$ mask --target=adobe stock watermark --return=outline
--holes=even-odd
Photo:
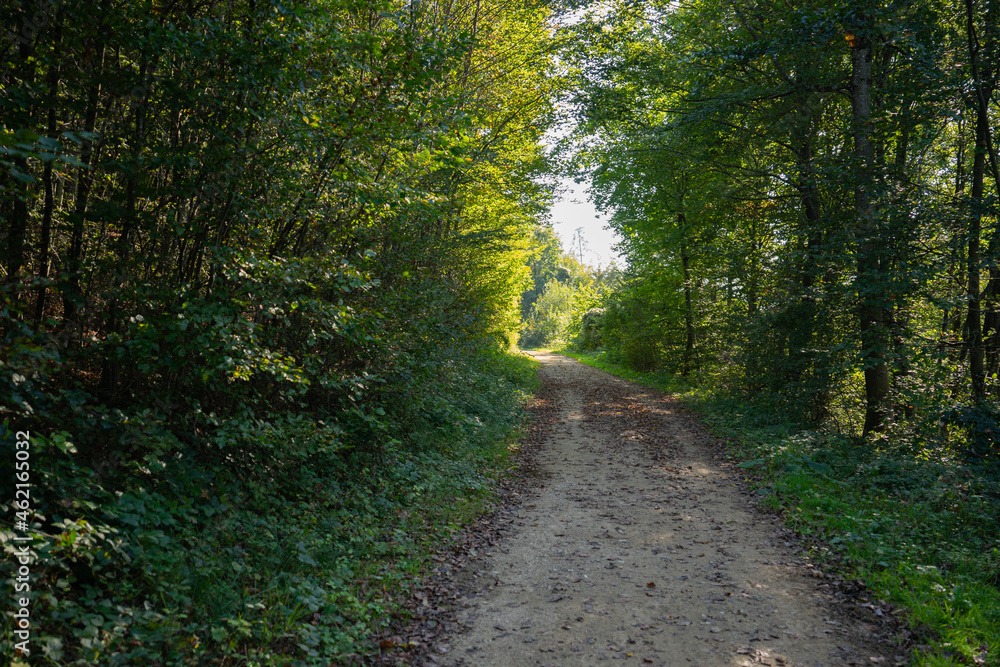
[[[31,623],[30,606],[31,580],[31,566],[34,560],[30,545],[32,538],[29,533],[30,519],[32,514],[30,493],[31,487],[31,475],[30,462],[31,456],[30,431],[17,431],[15,435],[14,463],[15,473],[14,498],[12,503],[14,514],[14,548],[13,621],[14,647],[16,652],[24,656],[30,656]]]

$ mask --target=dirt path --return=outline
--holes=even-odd
[[[669,399],[562,356],[536,352],[560,414],[537,455],[543,480],[536,495],[519,508],[514,530],[489,557],[471,565],[478,591],[458,617],[467,630],[452,637],[449,653],[437,659],[450,665],[588,665],[614,658],[655,665],[780,665],[893,664],[891,647],[882,647],[888,655],[874,652],[864,635],[874,628],[843,618],[824,590],[822,577],[804,562],[776,524],[756,513],[686,417],[673,412]]]

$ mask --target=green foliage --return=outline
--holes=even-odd
[[[606,310],[602,308],[587,308],[570,324],[577,324],[578,331],[573,337],[574,348],[584,352],[590,351],[601,348],[604,344],[603,329]]]
[[[538,141],[548,125],[557,78],[550,75],[548,8],[538,3],[461,2],[443,7],[379,1],[136,3],[110,0],[98,11],[79,1],[16,6],[0,58],[5,77],[0,97],[0,336],[0,420],[4,425],[0,475],[10,475],[12,431],[32,431],[33,620],[41,629],[31,645],[52,664],[329,664],[370,652],[366,637],[393,617],[395,600],[420,575],[454,523],[474,515],[488,499],[533,372],[530,360],[510,355],[519,324],[518,299],[531,279],[526,264],[549,197],[534,177],[547,167]],[[3,545],[12,549],[10,505],[2,505]],[[10,612],[3,615],[3,655],[12,655]]]
[[[389,620],[396,607],[393,591],[409,589],[454,524],[465,520],[489,499],[493,481],[504,464],[509,433],[519,423],[520,405],[534,385],[534,361],[469,346],[464,349],[466,362],[446,364],[447,374],[425,379],[426,393],[385,396],[386,405],[407,406],[365,425],[387,441],[375,457],[358,431],[352,436],[297,416],[255,423],[234,421],[221,427],[216,457],[201,456],[146,420],[143,444],[160,453],[123,463],[112,477],[85,466],[68,433],[32,437],[32,463],[38,495],[35,504],[32,619],[45,631],[32,642],[53,663],[130,664],[156,659],[168,664],[212,664],[233,658],[259,664],[321,664],[370,651],[366,637]],[[10,616],[4,616],[5,641],[10,641]],[[254,448],[235,457],[233,445]],[[13,514],[7,502],[0,509]]]
[[[521,348],[535,348],[548,346],[564,340],[573,310],[575,292],[572,286],[558,280],[550,280],[532,306],[519,342]]]
[[[1000,411],[988,404],[978,404],[980,405],[955,407],[945,411],[941,417],[943,423],[958,428],[962,453],[967,460],[978,463],[987,460],[994,462],[1000,461]]]
[[[958,17],[939,6],[892,3],[878,10],[841,2],[804,4],[791,9],[766,0],[739,8],[719,2],[655,3],[647,12],[619,1],[566,27],[567,60],[577,83],[576,134],[565,142],[576,179],[589,178],[595,199],[622,237],[629,278],[604,299],[606,347],[612,356],[642,369],[675,368],[690,379],[718,381],[753,396],[763,392],[815,425],[829,423],[873,437],[902,413],[916,419],[911,393],[947,367],[953,395],[973,407],[994,403],[1000,344],[997,217],[982,197],[995,196],[996,183],[985,177],[989,122],[972,132],[974,99],[990,100],[997,90],[995,32],[981,27],[991,23],[981,2],[969,5],[970,17]],[[980,79],[971,84],[959,73],[978,57]]]

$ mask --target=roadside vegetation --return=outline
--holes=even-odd
[[[0,653],[40,665],[315,665],[371,659],[373,641],[451,532],[488,503],[533,380],[533,363],[512,350],[571,343],[581,355],[688,397],[724,439],[765,503],[817,540],[816,553],[898,606],[923,641],[917,664],[1000,664],[1000,177],[994,132],[1000,83],[1000,8],[990,1],[931,2],[619,1],[588,9],[576,2],[264,0],[184,2],[7,2],[0,60],[0,378],[0,579],[14,589],[19,545],[30,544],[31,656],[16,645],[14,609],[3,608]],[[540,183],[558,169],[583,182],[622,238],[623,269],[594,270],[560,247],[547,219],[553,191]],[[574,126],[551,155],[541,145],[559,110]],[[31,484],[30,500],[16,502],[10,480]]]
[[[794,6],[768,0],[737,4],[710,1],[690,3],[612,3],[566,27],[576,127],[566,142],[568,163],[619,234],[626,267],[618,284],[595,299],[588,319],[578,312],[568,326],[576,352],[684,396],[726,441],[765,505],[779,511],[803,533],[817,536],[817,554],[898,607],[922,643],[915,664],[1000,664],[1000,269],[999,181],[994,133],[1000,77],[1000,37],[994,4],[810,2]]]
[[[521,303],[522,324],[518,345],[520,349],[540,349],[563,345],[581,332],[581,325],[588,332],[585,315],[605,292],[617,285],[621,275],[620,269],[613,264],[605,269],[597,269],[583,264],[582,259],[564,251],[560,240],[550,228],[536,230],[534,249],[528,261],[532,282],[531,286],[522,294]],[[578,239],[583,243],[582,231],[578,230]]]
[[[866,584],[871,607],[880,615],[893,613],[909,630],[917,645],[912,665],[999,664],[996,647],[1000,646],[1000,545],[996,542],[1000,529],[1000,478],[996,465],[970,464],[944,452],[924,449],[911,442],[865,446],[843,433],[798,422],[764,402],[710,383],[694,387],[671,371],[642,371],[611,361],[606,351],[579,352],[570,347],[559,352],[631,381],[671,394],[695,411],[725,445],[724,456],[743,470],[746,483],[762,507],[780,513],[786,523],[807,538],[811,560],[830,572]]]
[[[548,194],[534,179],[547,166],[538,141],[547,126],[556,78],[550,73],[549,10],[539,3],[256,2],[138,3],[113,0],[95,5],[74,1],[7,3],[0,55],[0,457],[0,578],[12,600],[20,547],[28,544],[30,638],[21,644],[11,603],[0,614],[0,654],[20,665],[329,665],[371,658],[380,649],[371,636],[386,626],[455,529],[489,502],[534,381],[532,360],[512,352],[519,326],[519,297],[530,281],[526,261],[544,224]],[[17,468],[31,488],[29,501],[14,505],[15,434],[30,432],[28,468]]]

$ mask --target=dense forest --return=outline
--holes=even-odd
[[[743,469],[766,477],[765,501],[803,529],[831,540],[827,545],[885,598],[911,608],[910,622],[932,628],[923,664],[996,664],[1000,570],[1000,281],[1000,179],[995,132],[1000,100],[1000,4],[987,0],[961,2],[698,2],[610,2],[577,11],[561,53],[572,81],[567,93],[577,125],[565,145],[569,171],[590,184],[592,196],[619,234],[627,268],[617,285],[576,299],[565,335],[596,362],[625,369],[688,395],[720,429],[742,441]]]
[[[693,379],[724,366],[747,390],[768,392],[813,423],[839,419],[846,430],[874,438],[901,425],[925,422],[929,409],[949,406],[948,424],[972,458],[995,455],[997,375],[1000,364],[1000,238],[996,224],[996,192],[1000,183],[991,117],[1000,80],[1000,40],[993,3],[966,3],[960,7],[921,3],[808,3],[793,9],[782,3],[696,3],[635,6],[631,3],[612,4],[576,25],[578,76],[573,96],[579,111],[577,169],[592,176],[594,197],[612,216],[630,266],[627,282],[606,304],[611,344],[632,366],[653,368],[664,364]]]
[[[905,609],[923,635],[925,664],[980,664],[995,657],[1000,633],[1000,161],[992,129],[1000,114],[1000,2],[984,0],[653,2],[234,0],[3,0],[0,78],[0,391],[3,577],[16,590],[20,547],[30,544],[30,646],[18,646],[16,607],[4,612],[0,652],[30,664],[319,665],[372,658],[374,634],[399,618],[401,602],[432,566],[435,549],[490,503],[535,382],[533,363],[514,349],[570,342],[572,353],[683,393],[725,439],[764,502],[823,543],[816,551]],[[583,181],[620,235],[625,267],[598,271],[562,248],[547,221],[554,173]]]
[[[517,336],[521,294],[531,280],[526,263],[546,212],[547,192],[532,180],[545,161],[537,142],[549,119],[556,77],[551,73],[547,7],[537,2],[464,2],[432,3],[221,0],[169,2],[11,0],[2,4],[3,42],[0,97],[2,301],[3,527],[34,536],[30,586],[31,660],[40,664],[325,664],[368,650],[367,635],[389,621],[391,590],[409,587],[409,574],[424,570],[431,547],[487,493],[532,377],[529,360],[508,353]],[[29,502],[13,504],[14,446],[24,438],[30,456],[18,479],[31,485]],[[5,605],[1,653],[14,656],[13,611]],[[12,556],[4,559],[4,579],[18,567]]]

